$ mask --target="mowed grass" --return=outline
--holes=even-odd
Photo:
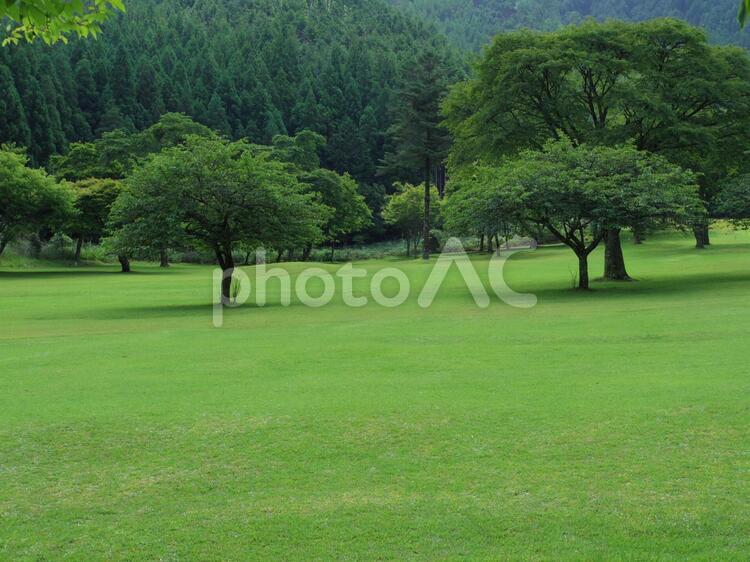
[[[248,306],[228,312],[224,329],[211,327],[211,267],[176,266],[167,271],[138,263],[132,276],[117,275],[115,267],[0,269],[0,558],[10,560],[314,560],[605,559],[628,560],[746,560],[750,545],[750,236],[744,232],[716,235],[712,249],[698,252],[687,235],[659,236],[640,248],[626,243],[627,264],[638,283],[598,283],[589,295],[570,290],[574,256],[563,248],[547,248],[514,257],[507,267],[509,283],[519,291],[537,293],[540,303],[532,310],[513,309],[495,298],[489,310],[478,309],[454,270],[430,310],[417,307],[416,295],[430,268],[419,260],[357,263],[371,274],[383,267],[401,267],[414,281],[414,296],[401,308],[347,308],[338,301],[321,309],[279,306],[278,285],[267,308]],[[601,253],[592,256],[593,275],[602,275]],[[476,256],[477,269],[485,276],[487,257]],[[364,294],[369,279],[354,285]],[[304,266],[289,264],[292,274]]]

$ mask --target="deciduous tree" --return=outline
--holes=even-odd
[[[225,140],[192,136],[183,145],[166,149],[149,159],[128,178],[122,201],[117,202],[118,214],[114,217],[122,225],[114,235],[128,246],[139,244],[146,248],[158,243],[152,234],[165,224],[171,225],[188,241],[213,252],[225,276],[221,291],[225,299],[229,299],[233,272],[235,267],[234,251],[241,245],[248,247],[264,245],[271,247],[287,247],[302,240],[316,240],[321,236],[320,227],[327,212],[310,194],[305,194],[295,175],[290,173],[282,163],[274,161],[266,154],[258,154],[243,142],[232,143]]]
[[[53,229],[62,227],[71,215],[73,195],[68,186],[59,184],[42,170],[27,167],[28,159],[21,152],[7,147],[0,147],[0,255],[4,251],[7,245],[23,235],[30,234],[43,227]]]
[[[425,198],[423,185],[397,184],[395,186],[397,192],[389,197],[382,212],[382,216],[386,223],[396,228],[402,235],[406,242],[406,256],[417,255],[418,247],[420,241],[424,235]],[[433,185],[430,189],[430,198],[437,201],[439,197],[436,189]],[[436,225],[440,219],[439,208],[434,208],[432,214]]]
[[[542,151],[524,151],[494,172],[478,171],[475,189],[476,197],[483,201],[478,217],[479,225],[491,220],[481,214],[498,215],[495,220],[517,221],[523,226],[534,224],[544,227],[561,242],[573,250],[579,261],[578,288],[589,289],[588,257],[600,244],[609,230],[627,227],[634,221],[648,220],[676,224],[690,223],[704,212],[699,196],[695,176],[661,157],[637,150],[633,146],[613,147],[574,146],[569,140],[545,143]]]
[[[49,44],[60,41],[67,42],[68,35],[74,34],[80,37],[95,36],[101,32],[101,24],[118,11],[123,12],[126,8],[121,0],[4,0],[0,5],[0,20],[6,17],[13,22],[3,44],[16,44],[22,40],[31,42],[38,38]]]
[[[74,260],[77,265],[80,260],[82,245],[85,240],[97,242],[104,236],[111,209],[121,190],[120,182],[116,180],[92,178],[75,182],[72,186],[75,199],[73,212],[67,226],[67,230],[76,241],[76,247]]]

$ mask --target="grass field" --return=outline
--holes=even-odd
[[[625,244],[630,272],[640,281],[626,284],[597,283],[589,295],[570,290],[573,253],[555,247],[515,257],[507,269],[512,287],[539,295],[538,307],[519,311],[496,300],[487,311],[477,308],[456,274],[431,309],[421,310],[413,299],[400,308],[328,306],[320,309],[246,306],[228,313],[224,329],[211,324],[211,267],[177,266],[167,271],[141,264],[131,276],[116,275],[114,267],[0,269],[0,558],[10,560],[130,560],[327,559],[746,560],[750,541],[750,234],[717,234],[712,250],[696,251],[687,236],[662,237],[640,247]],[[419,287],[430,269],[423,262],[391,260],[358,264],[373,272],[384,265],[402,267]],[[592,257],[592,274],[601,275],[601,253]],[[488,258],[475,258],[481,272]]]

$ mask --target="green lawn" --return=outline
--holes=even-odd
[[[139,263],[130,277],[117,274],[115,267],[0,269],[0,560],[129,560],[328,559],[733,560],[747,558],[750,545],[750,234],[717,234],[712,250],[695,251],[688,236],[662,237],[639,247],[625,243],[630,272],[640,281],[627,284],[596,283],[590,295],[570,291],[573,253],[550,247],[514,259],[507,269],[512,287],[540,296],[533,310],[516,310],[496,300],[486,311],[477,308],[456,274],[431,309],[419,309],[415,297],[400,308],[328,306],[320,309],[246,306],[228,313],[224,329],[211,327],[211,267],[177,266],[167,271]],[[419,285],[429,270],[422,261],[390,261],[358,264],[374,272],[384,265],[402,267]],[[592,257],[592,275],[602,275],[601,253]],[[481,272],[488,258],[475,258]]]

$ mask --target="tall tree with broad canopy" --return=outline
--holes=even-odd
[[[423,259],[430,259],[431,210],[432,192],[431,186],[432,176],[435,167],[442,164],[447,156],[451,141],[450,133],[442,124],[442,118],[440,114],[440,104],[447,91],[449,75],[448,66],[435,50],[428,49],[421,53],[411,65],[411,69],[406,78],[406,84],[401,91],[394,124],[389,131],[395,150],[386,153],[380,172],[397,174],[401,170],[406,170],[409,174],[420,173],[424,183],[424,209],[422,231]]]
[[[31,234],[44,227],[55,229],[62,227],[73,213],[73,194],[67,185],[57,183],[54,178],[49,176],[43,170],[28,168],[28,158],[18,150],[5,146],[0,146],[0,256],[8,244],[27,234]]]
[[[647,220],[680,225],[698,219],[704,211],[694,174],[668,162],[665,158],[638,150],[632,146],[610,147],[575,146],[568,140],[545,143],[541,151],[526,150],[498,169],[485,170],[486,165],[474,165],[475,182],[469,188],[478,202],[473,205],[477,224],[484,225],[492,221],[517,222],[522,230],[536,224],[546,229],[561,242],[573,250],[579,261],[578,288],[585,290],[590,288],[588,257],[600,244],[609,229],[626,227],[634,222]],[[473,171],[470,167],[461,173],[468,176]],[[450,199],[445,205],[452,207]]]
[[[113,218],[123,225],[114,235],[128,245],[138,242],[147,248],[159,242],[151,235],[167,222],[170,231],[165,236],[180,235],[190,242],[211,250],[224,273],[222,294],[226,303],[230,297],[233,272],[235,268],[234,252],[241,246],[289,247],[293,243],[309,240],[318,241],[321,236],[321,225],[327,215],[327,208],[318,203],[313,195],[306,194],[295,176],[288,171],[283,164],[272,160],[267,155],[254,152],[246,142],[231,142],[221,139],[189,136],[183,145],[166,149],[149,159],[126,180],[126,189],[117,204],[117,213]]]
[[[105,235],[107,224],[112,207],[121,190],[121,184],[118,180],[92,178],[75,182],[72,186],[75,198],[73,212],[66,229],[76,241],[76,246],[74,260],[77,265],[80,261],[81,250],[85,240],[97,242]]]
[[[423,229],[425,210],[424,185],[395,184],[396,193],[388,197],[386,204],[383,209],[382,214],[384,221],[398,230],[405,239],[407,256],[417,255],[418,247],[420,241],[424,235]],[[432,210],[434,224],[438,224],[441,217],[439,206]],[[432,185],[430,197],[437,201],[439,197],[437,188]]]
[[[125,12],[125,7],[122,0],[1,0],[0,5],[0,20],[7,17],[12,23],[9,27],[8,34],[2,45],[15,44],[23,40],[30,42],[40,39],[49,45],[61,41],[68,43],[67,35],[74,34],[80,37],[97,36],[101,31],[101,25],[116,12]]]
[[[704,31],[677,20],[664,19],[638,23],[590,21],[551,33],[522,31],[498,35],[477,64],[474,78],[455,87],[443,107],[455,140],[450,160],[453,167],[478,160],[492,164],[523,149],[541,148],[548,139],[567,139],[575,146],[583,144],[614,146],[631,140],[638,149],[661,154],[673,162],[700,174],[702,199],[709,205],[719,180],[733,167],[748,165],[743,153],[750,139],[750,59],[743,49],[709,45]],[[606,234],[608,241],[605,266],[608,279],[628,279],[616,227]],[[695,226],[697,246],[708,244],[707,221]]]

